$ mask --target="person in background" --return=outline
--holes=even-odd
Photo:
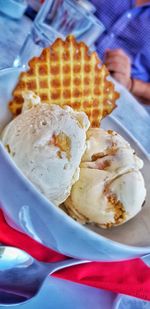
[[[97,41],[96,46],[98,53],[105,63],[112,76],[123,85],[135,96],[142,102],[150,105],[150,1],[146,0],[90,0],[96,6],[96,12],[95,14],[104,25],[105,31]]]

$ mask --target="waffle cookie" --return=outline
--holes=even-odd
[[[82,42],[77,42],[73,36],[69,35],[65,41],[59,38],[49,47],[44,49],[39,57],[32,58],[29,62],[29,70],[20,74],[19,80],[13,92],[13,98],[9,105],[10,110],[14,116],[18,115],[21,111],[23,102],[22,92],[26,90],[31,90],[40,96],[42,102],[50,104],[57,104],[61,106],[68,105],[77,111],[84,111],[88,116],[92,127],[99,127],[100,120],[107,115],[112,112],[116,105],[115,103],[119,96],[119,94],[115,91],[113,83],[107,80],[108,72],[105,66],[101,64],[96,52],[89,53],[88,47]]]

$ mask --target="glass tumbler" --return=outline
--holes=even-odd
[[[103,24],[93,15],[92,11],[88,9],[88,6],[82,5],[82,1],[72,0],[46,0],[39,11],[34,21],[32,26],[31,31],[28,35],[19,53],[14,61],[13,66],[17,67],[20,66],[25,67],[29,59],[40,54],[42,49],[50,45],[59,37],[63,39],[69,34],[73,34],[77,40],[81,40],[85,42],[92,49],[94,49],[94,43],[104,30]]]

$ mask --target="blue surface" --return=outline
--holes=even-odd
[[[4,13],[6,16],[17,19],[20,19],[23,15],[27,7],[27,2],[24,0],[20,1],[22,0],[17,1],[19,0],[11,0],[3,1],[5,0],[0,0],[0,12]]]
[[[27,35],[30,30],[32,23],[32,22],[28,17],[24,16],[23,17],[22,19],[18,20],[12,19],[0,12],[0,69],[12,66],[12,64],[22,45]]]
[[[136,298],[122,295],[118,295],[113,304],[113,309],[150,309],[150,302],[141,300]]]

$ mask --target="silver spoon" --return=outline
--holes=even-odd
[[[27,301],[36,295],[40,291],[41,287],[47,276],[57,270],[62,269],[69,266],[76,265],[84,263],[89,262],[84,260],[74,259],[71,258],[63,261],[48,263],[39,262],[33,258],[25,252],[19,249],[13,247],[1,246],[0,249],[0,305],[17,304]]]

